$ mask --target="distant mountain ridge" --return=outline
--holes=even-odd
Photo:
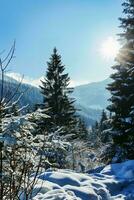
[[[19,101],[19,106],[23,106],[28,105],[28,109],[31,110],[33,109],[36,103],[41,103],[43,98],[40,92],[39,88],[36,87],[29,84],[24,83],[20,83],[20,82],[16,80],[11,77],[7,76],[5,76],[4,79],[4,98],[8,100],[11,97],[16,93],[16,94],[12,100],[13,101],[18,99],[22,92],[23,94]],[[2,82],[0,78],[0,89],[1,91]]]
[[[105,79],[107,80],[87,84],[78,86],[74,88],[74,91],[72,95],[76,100],[75,107],[80,110],[78,113],[85,121],[87,125],[92,125],[95,121],[99,119],[103,108],[104,110],[108,104],[107,100],[110,96],[109,92],[106,89],[107,84],[110,83],[110,79]],[[21,93],[22,92],[24,92],[24,94],[20,100],[19,105],[20,103],[20,106],[28,105],[29,110],[33,109],[35,104],[39,104],[43,101],[43,97],[41,93],[40,94],[40,89],[36,87],[29,84],[23,83],[20,86],[16,96],[15,96],[14,100],[16,100]],[[4,89],[4,93],[7,94],[7,98],[13,94],[15,90],[19,83],[18,81],[10,77],[6,76],[5,75]],[[0,89],[1,87],[1,79],[0,81]]]
[[[77,100],[77,103],[79,103],[85,107],[95,109],[104,109],[108,105],[108,101],[107,100],[110,96],[110,94],[106,88],[106,87],[110,82],[111,81],[110,78],[109,78],[102,81],[89,83],[89,84],[82,85],[75,87],[73,95]]]
[[[109,78],[102,81],[90,83],[88,84],[78,86],[74,88],[74,91],[72,95],[76,100],[76,107],[80,108],[81,111],[79,111],[80,116],[84,119],[88,126],[92,124],[97,120],[99,120],[102,112],[102,109],[106,109],[106,108],[108,104],[108,99],[110,98],[110,94],[108,90],[106,89],[107,85],[111,82],[111,79]]]

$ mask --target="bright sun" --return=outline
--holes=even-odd
[[[118,52],[120,48],[120,46],[117,40],[116,40],[112,37],[110,37],[106,39],[102,44],[100,51],[103,57],[103,58],[108,60],[112,58],[114,59],[118,53]]]

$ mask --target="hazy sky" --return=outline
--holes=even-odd
[[[0,14],[0,50],[11,48],[10,47],[14,39],[16,39],[16,47],[15,58],[10,67],[10,70],[36,79],[45,74],[46,66],[46,61],[48,60],[53,49],[56,46],[62,56],[63,63],[66,65],[66,71],[69,72],[71,79],[77,84],[87,82],[102,80],[108,77],[111,72],[110,68],[113,63],[112,59],[108,60],[104,59],[100,52],[101,46],[107,38],[116,36],[116,34],[120,31],[118,27],[120,23],[117,18],[121,16],[122,9],[121,4],[122,0],[0,0],[0,5],[1,9]]]

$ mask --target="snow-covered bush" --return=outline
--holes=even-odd
[[[37,175],[40,173],[43,166],[43,156],[41,150],[44,146],[44,138],[38,135],[34,136],[32,135],[36,128],[36,124],[29,121],[30,115],[32,114],[23,115],[19,115],[20,111],[25,108],[25,106],[19,109],[19,112],[14,111],[15,108],[20,99],[23,94],[22,93],[14,103],[13,100],[15,96],[16,96],[20,86],[21,82],[18,85],[11,96],[7,96],[4,91],[4,84],[5,72],[9,64],[14,56],[15,46],[15,41],[12,47],[6,57],[2,59],[0,58],[1,82],[0,93],[0,200],[14,200],[19,199],[23,196],[23,200],[26,200],[31,198],[32,191],[35,184]],[[35,116],[38,116],[38,111],[36,111]],[[35,176],[31,177],[33,173]]]
[[[67,166],[67,162],[66,158],[71,145],[67,140],[67,134],[66,136],[62,135],[63,130],[65,130],[61,128],[63,127],[58,128],[57,126],[53,132],[49,133],[46,137],[46,142],[44,148],[44,156],[45,154],[47,161],[48,159],[48,169],[49,167],[54,168],[65,168]]]
[[[89,142],[82,141],[77,139],[70,142],[70,148],[69,148],[66,160],[67,164],[67,168],[74,170],[76,170],[78,172],[85,172],[89,169],[95,168],[98,163],[95,150],[91,148],[90,147],[88,143]]]
[[[29,123],[29,115],[25,115],[25,116],[10,117],[6,118],[6,115],[1,121],[1,133],[0,131],[2,148],[1,155],[0,159],[2,164],[1,169],[2,174],[1,185],[3,189],[2,191],[3,199],[15,199],[20,197],[22,192],[25,194],[25,199],[28,199],[34,185],[37,174],[39,173],[43,166],[42,163],[43,156],[40,150],[44,147],[44,139],[43,137],[33,136],[32,132],[34,131],[34,124]],[[35,173],[35,176],[33,180],[29,177],[34,173]]]

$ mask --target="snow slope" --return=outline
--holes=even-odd
[[[117,164],[112,164],[105,167],[98,173],[98,169],[94,170],[94,173],[88,174],[84,174],[78,173],[68,170],[48,171],[43,173],[39,175],[37,184],[34,189],[33,196],[33,200],[125,200],[134,200],[134,160],[130,161],[127,161],[123,163]]]

